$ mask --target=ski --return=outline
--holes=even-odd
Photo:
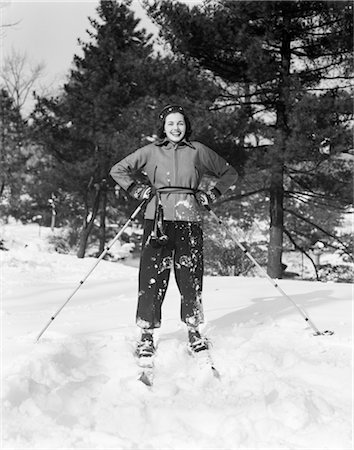
[[[152,369],[143,369],[145,370],[141,371],[139,376],[138,379],[140,381],[144,384],[149,387],[152,387],[153,385],[153,373]]]
[[[154,372],[154,365],[153,356],[148,356],[150,357],[140,357],[136,358],[138,359],[137,363],[139,367],[139,369],[141,369],[139,373],[138,380],[145,384],[146,386],[151,387],[153,386]]]
[[[137,344],[135,355],[137,359],[137,363],[140,369],[138,380],[142,382],[147,386],[150,387],[153,385],[154,371],[154,358],[156,350],[154,344],[153,336],[152,332],[146,330],[142,333],[140,341]]]
[[[189,327],[188,332],[189,343],[188,348],[189,352],[193,357],[197,359],[200,368],[207,367],[211,370],[212,374],[218,379],[220,379],[220,375],[214,364],[212,357],[210,353],[210,343],[206,337],[202,336],[197,328]]]
[[[205,368],[205,367],[209,369],[214,377],[219,380],[221,379],[221,376],[214,363],[211,355],[209,350],[207,349],[202,350],[198,352],[196,352],[192,351],[189,346],[188,350],[189,354],[196,360],[198,364],[201,369]]]

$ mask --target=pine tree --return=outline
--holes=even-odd
[[[113,0],[101,1],[97,9],[98,19],[89,19],[92,29],[87,32],[90,39],[88,43],[81,42],[83,56],[75,56],[68,82],[64,86],[63,92],[57,99],[38,98],[36,108],[33,114],[38,140],[44,142],[47,148],[56,158],[60,165],[62,174],[65,178],[65,190],[77,193],[84,206],[81,239],[78,252],[79,258],[84,256],[88,238],[93,228],[98,212],[101,211],[101,249],[105,239],[105,221],[108,185],[108,174],[112,163],[113,155],[117,155],[117,147],[124,154],[126,119],[124,112],[129,106],[147,94],[146,89],[152,47],[149,43],[150,37],[144,30],[137,30],[138,20],[125,4],[121,4]]]
[[[25,123],[22,118],[18,107],[15,106],[14,100],[5,89],[0,89],[0,152],[1,171],[0,174],[0,197],[3,202],[3,209],[12,200],[18,199],[22,192],[22,185],[21,178],[24,178],[21,174],[26,158],[22,150],[23,143],[25,138]]]
[[[301,165],[310,161],[313,166],[322,166],[322,160],[328,159],[321,154],[321,143],[327,139],[331,139],[331,157],[347,149],[350,135],[347,91],[351,90],[350,73],[352,58],[352,3],[347,1],[340,2],[322,1],[220,1],[205,1],[202,6],[190,8],[184,4],[169,1],[155,2],[145,2],[146,10],[161,28],[161,34],[175,53],[196,61],[204,68],[209,70],[222,80],[224,92],[215,108],[241,112],[248,120],[249,127],[244,136],[237,136],[244,149],[249,144],[249,160],[253,169],[258,168],[258,177],[263,180],[268,194],[270,222],[268,256],[268,273],[274,277],[282,277],[282,254],[284,230],[284,204],[287,200],[290,172],[297,170],[297,181],[305,179],[301,174]],[[299,112],[304,113],[305,104],[312,101],[325,107],[324,111],[315,110],[310,106],[312,117],[316,117],[310,135],[303,135],[300,146],[295,142],[307,126],[298,129]],[[346,109],[331,124],[328,118],[332,113],[328,101],[328,96],[336,99],[337,107]],[[321,124],[321,117],[326,119],[331,129],[325,129]],[[256,143],[250,143],[244,137],[255,136]],[[322,196],[327,192],[316,186]],[[343,178],[338,181],[344,186],[347,180]]]
[[[196,72],[194,65],[170,56],[163,56],[154,53],[149,36],[145,31],[137,29],[139,22],[129,8],[129,2],[100,1],[98,9],[98,19],[89,19],[93,30],[89,32],[90,41],[86,43],[81,42],[83,55],[74,57],[74,66],[60,96],[52,99],[38,98],[36,108],[33,114],[37,139],[56,158],[60,180],[54,174],[55,186],[76,195],[78,202],[82,204],[83,224],[78,256],[84,257],[88,237],[99,214],[100,228],[100,253],[103,249],[105,241],[105,219],[110,202],[117,201],[113,196],[113,189],[108,174],[112,165],[133,150],[146,144],[152,139],[156,126],[157,113],[166,103],[182,101],[193,116],[198,116],[199,112],[206,109],[215,99],[216,91],[212,82]],[[119,206],[122,214],[128,209],[121,202]]]

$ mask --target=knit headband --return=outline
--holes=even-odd
[[[183,107],[179,105],[166,105],[162,110],[159,115],[159,119],[162,121],[164,121],[167,115],[174,112],[178,112],[184,115],[185,115],[185,113]]]

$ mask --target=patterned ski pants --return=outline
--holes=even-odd
[[[139,291],[137,311],[137,325],[142,328],[157,328],[161,326],[161,309],[168,285],[171,268],[173,267],[177,285],[181,295],[181,308],[180,313],[182,321],[193,326],[197,326],[203,322],[203,313],[201,300],[203,271],[203,235],[201,225],[195,222],[177,221],[164,221],[164,231],[168,238],[168,242],[166,246],[154,248],[149,241],[149,237],[153,228],[153,220],[145,220],[144,232],[139,273]]]

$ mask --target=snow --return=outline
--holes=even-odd
[[[138,380],[138,369],[132,354],[138,334],[134,321],[137,293],[137,268],[103,260],[36,343],[37,336],[95,263],[93,258],[78,259],[74,256],[55,253],[48,246],[46,238],[52,232],[42,226],[40,237],[38,226],[13,223],[0,226],[8,251],[1,251],[2,273],[2,449],[189,449],[251,449],[332,450],[352,448],[352,292],[350,284],[343,284],[280,280],[281,288],[304,309],[320,330],[335,330],[335,335],[316,337],[296,309],[265,278],[205,277],[203,301],[207,321],[203,330],[213,343],[211,353],[222,379],[214,378],[209,370],[200,368],[186,350],[186,330],[179,320],[179,297],[177,288],[172,277],[164,306],[162,327],[159,331],[154,386],[150,389]]]

